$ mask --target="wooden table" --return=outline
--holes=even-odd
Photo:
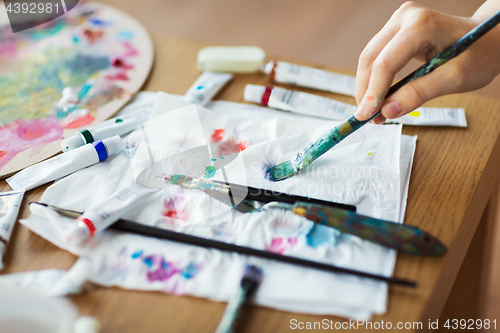
[[[438,319],[444,307],[443,316],[460,319],[474,318],[475,305],[481,302],[480,281],[486,268],[482,263],[487,257],[500,172],[500,101],[468,94],[443,97],[431,102],[431,106],[462,107],[467,110],[468,129],[456,128],[404,127],[404,134],[418,135],[417,148],[411,178],[405,223],[417,226],[434,234],[449,247],[448,253],[440,258],[422,258],[400,254],[397,258],[395,276],[416,280],[420,284],[417,289],[390,287],[387,314],[373,317],[372,322],[422,322],[425,330],[429,321]],[[82,315],[96,316],[103,324],[103,332],[214,332],[226,304],[190,297],[175,296],[157,292],[142,292],[95,286],[87,293],[71,297]],[[200,74],[196,67],[197,53],[205,44],[161,36],[155,36],[156,58],[152,73],[143,90],[162,91],[183,95]],[[4,273],[52,268],[69,269],[77,257],[59,249],[19,224],[15,227],[5,262],[7,267]],[[244,332],[290,332],[290,319],[296,319],[300,322],[319,321],[325,318],[340,322],[345,319],[328,316],[315,316],[291,313],[260,307],[251,307],[245,315],[242,325]],[[269,84],[264,75],[260,74],[238,75],[216,98],[243,103],[243,91],[246,84]],[[28,203],[39,200],[46,186],[26,192],[19,218],[29,217]],[[303,89],[302,90],[331,97],[354,104],[354,98]],[[0,191],[11,190],[4,181],[0,181]],[[455,281],[458,289],[452,292],[447,307],[445,305]],[[465,302],[468,306],[458,303],[457,299]]]

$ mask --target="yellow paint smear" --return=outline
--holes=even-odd
[[[408,114],[409,115],[414,117],[418,117],[422,114],[418,111],[413,111]]]

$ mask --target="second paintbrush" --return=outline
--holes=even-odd
[[[280,181],[292,177],[299,171],[306,168],[311,163],[358,129],[381,114],[380,110],[368,120],[361,121],[352,116],[345,120],[335,127],[325,133],[318,139],[291,159],[275,166],[265,166],[264,170],[266,178],[272,181]],[[447,49],[436,56],[390,88],[386,96],[387,97],[395,92],[405,84],[430,73],[464,51],[471,45],[500,22],[500,11],[490,18],[469,32]]]

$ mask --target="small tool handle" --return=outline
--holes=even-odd
[[[342,232],[354,235],[366,240],[394,249],[404,253],[423,256],[440,256],[446,252],[446,248],[438,239],[426,232],[416,227],[396,223],[368,217],[348,211],[335,208],[312,204],[297,202],[293,208],[293,212],[298,215],[302,216],[316,223],[332,227]]]

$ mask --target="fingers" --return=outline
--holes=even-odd
[[[427,47],[427,36],[417,29],[412,27],[410,28],[401,28],[398,32],[385,46],[373,62],[367,89],[356,112],[355,117],[359,120],[366,120],[372,117],[380,108],[384,102],[385,96],[394,79],[395,74],[401,70],[414,56],[418,54]],[[399,113],[401,109],[400,105],[396,103],[386,104],[386,108],[392,111],[390,113]]]
[[[420,6],[411,2],[407,2],[398,9],[394,13],[384,26],[369,42],[360,54],[356,75],[356,87],[355,92],[356,102],[360,104],[368,87],[369,79],[371,75],[372,65],[374,61],[385,46],[396,34],[405,20],[405,16],[408,16],[408,11],[415,10],[411,8],[421,7]]]
[[[379,33],[373,37],[361,53],[358,64],[356,75],[356,87],[355,92],[356,102],[360,104],[368,86],[369,79],[371,75],[372,65],[373,62],[382,50],[385,45],[392,39],[399,29],[399,23],[389,21]]]

